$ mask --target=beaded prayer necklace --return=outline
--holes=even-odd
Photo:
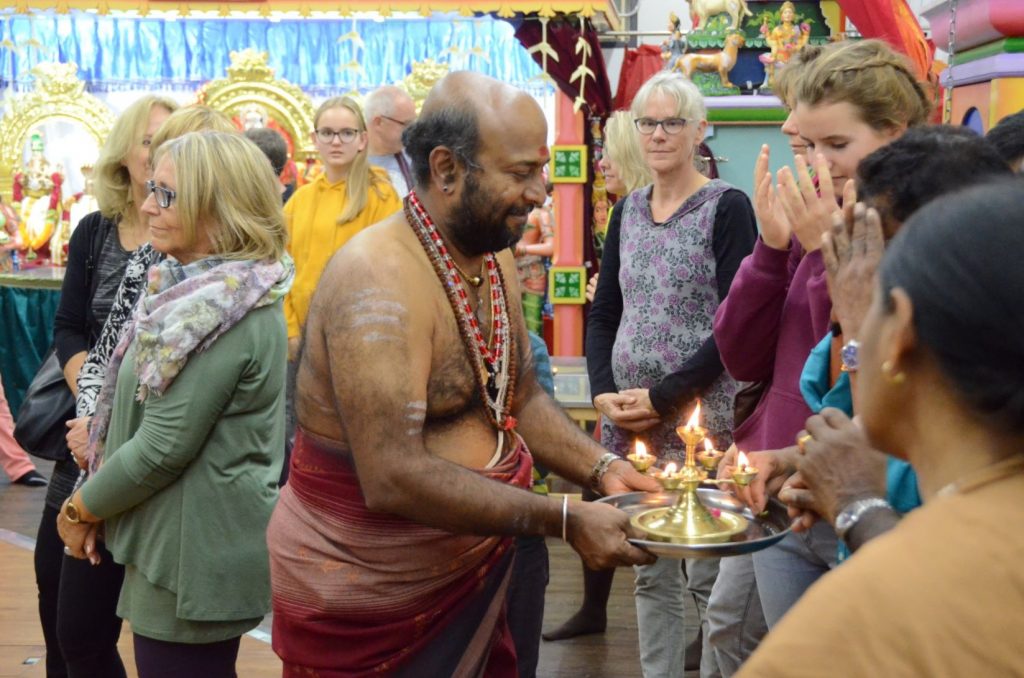
[[[493,253],[486,254],[484,259],[490,288],[491,316],[490,342],[484,338],[480,325],[473,312],[464,284],[465,278],[449,253],[435,225],[414,191],[405,198],[404,209],[407,220],[416,234],[441,282],[456,318],[463,344],[474,371],[477,383],[489,418],[496,428],[507,432],[516,426],[516,419],[510,414],[516,381],[515,342],[508,315],[507,294],[501,270]]]

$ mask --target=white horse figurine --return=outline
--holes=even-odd
[[[745,0],[687,0],[691,8],[691,14],[699,18],[699,22],[694,23],[694,29],[706,26],[708,19],[722,13],[728,14],[731,20],[730,28],[735,31],[740,28],[739,24],[742,16],[753,16]]]

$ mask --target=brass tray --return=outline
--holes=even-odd
[[[702,503],[709,508],[732,512],[747,519],[747,530],[733,536],[729,541],[718,543],[692,544],[672,543],[643,539],[630,539],[631,543],[658,556],[676,559],[699,558],[715,558],[747,554],[772,546],[783,538],[790,530],[790,522],[785,505],[775,499],[770,499],[766,511],[756,517],[747,506],[726,491],[709,488],[699,488],[697,492]],[[678,495],[673,492],[633,492],[605,497],[597,501],[615,506],[631,516],[646,510],[674,505]]]

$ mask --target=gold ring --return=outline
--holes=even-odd
[[[804,433],[798,437],[796,442],[801,454],[806,454],[805,444],[814,437],[808,433]]]

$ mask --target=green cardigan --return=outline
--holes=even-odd
[[[212,642],[234,637],[255,626],[270,607],[269,566],[265,532],[276,498],[285,445],[284,413],[287,340],[281,301],[251,312],[205,351],[193,355],[162,397],[150,394],[144,403],[136,401],[135,345],[129,347],[119,373],[102,469],[82,487],[82,500],[89,511],[106,520],[106,542],[116,561],[128,567],[117,612],[144,636],[176,642]]]

